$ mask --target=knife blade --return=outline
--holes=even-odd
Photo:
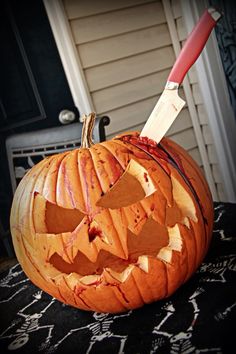
[[[168,77],[164,90],[142,130],[140,134],[141,137],[147,137],[153,140],[157,143],[159,142],[168,130],[186,103],[178,94],[178,89],[188,71],[197,59],[202,51],[212,30],[222,15],[214,8],[209,8],[204,12],[188,37],[171,71]]]

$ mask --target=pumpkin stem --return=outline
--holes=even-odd
[[[96,116],[97,115],[93,112],[88,115],[86,115],[84,114],[81,119],[81,120],[83,123],[82,131],[81,144],[81,148],[90,148],[94,143],[92,139],[92,134],[95,122]]]

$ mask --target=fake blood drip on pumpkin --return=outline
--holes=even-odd
[[[92,226],[91,229],[90,227],[88,232],[89,238],[89,242],[95,241],[93,240],[97,237],[101,237],[102,235],[102,231],[98,228],[94,226]]]

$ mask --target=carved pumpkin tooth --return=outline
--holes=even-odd
[[[100,284],[102,280],[101,275],[88,275],[86,276],[82,276],[84,277],[80,278],[80,282],[83,284],[88,285],[98,285]]]
[[[66,262],[70,264],[74,263],[73,262],[73,259],[70,258],[66,248],[66,245],[63,240],[71,236],[70,232],[69,234],[63,236],[63,234],[57,235],[47,235],[49,236],[47,240],[50,245],[51,245],[50,253],[52,256],[52,252],[56,253]]]
[[[62,273],[58,270],[52,265],[49,262],[47,265],[47,273],[48,281],[50,281],[54,279],[60,279],[63,275],[63,273]]]
[[[68,285],[71,289],[71,290],[75,291],[74,290],[78,284],[80,280],[82,277],[82,276],[74,272],[71,273],[65,277],[65,279]]]
[[[168,246],[164,247],[163,247],[159,252],[157,256],[157,258],[167,263],[171,263],[172,255],[172,249]]]
[[[149,265],[148,256],[144,255],[140,256],[139,255],[136,265],[145,272],[148,273],[149,269]]]
[[[106,270],[112,277],[113,278],[117,280],[121,283],[125,282],[129,276],[135,266],[131,264],[121,272],[117,272],[109,268],[106,268]]]
[[[55,276],[51,276],[51,280],[54,284],[59,285],[64,277],[64,274],[62,273],[58,274],[53,275]]]
[[[177,223],[174,227],[168,227],[169,240],[169,244],[168,246],[173,250],[179,251],[180,252],[182,248],[182,239],[179,228],[179,227]]]
[[[172,175],[171,174],[172,189],[173,193],[173,197],[182,212],[182,214],[188,217],[196,223],[198,222],[198,219],[196,213],[196,209],[192,198],[189,194],[177,179]]]
[[[182,239],[179,228],[178,224],[174,225],[174,227],[169,227],[167,228],[169,237],[169,241],[168,246],[161,248],[157,256],[157,258],[164,261],[168,263],[170,263],[172,258],[172,251],[174,250],[180,252],[181,252],[182,246]]]
[[[129,173],[138,180],[144,191],[146,197],[152,194],[156,191],[156,188],[151,178],[148,173],[148,172],[141,164],[136,161],[132,159],[131,160],[127,168],[127,172]]]
[[[36,235],[35,233],[35,238],[34,243],[35,241],[35,246],[45,258],[48,261],[56,252],[65,262],[69,263],[73,263],[73,260],[65,250],[65,245],[63,241],[63,237],[61,234],[57,235],[53,234],[48,234],[44,233],[44,234],[37,233]],[[70,234],[66,236],[68,236],[71,234],[69,233]]]
[[[183,225],[185,225],[189,230],[190,228],[190,222],[188,217],[186,216],[182,218],[184,219],[182,221]]]

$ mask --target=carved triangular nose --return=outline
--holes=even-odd
[[[101,239],[104,242],[108,244],[110,243],[108,238],[103,231],[99,224],[94,220],[93,220],[89,223],[88,230],[88,234],[89,242],[93,242],[96,238],[97,237]]]

